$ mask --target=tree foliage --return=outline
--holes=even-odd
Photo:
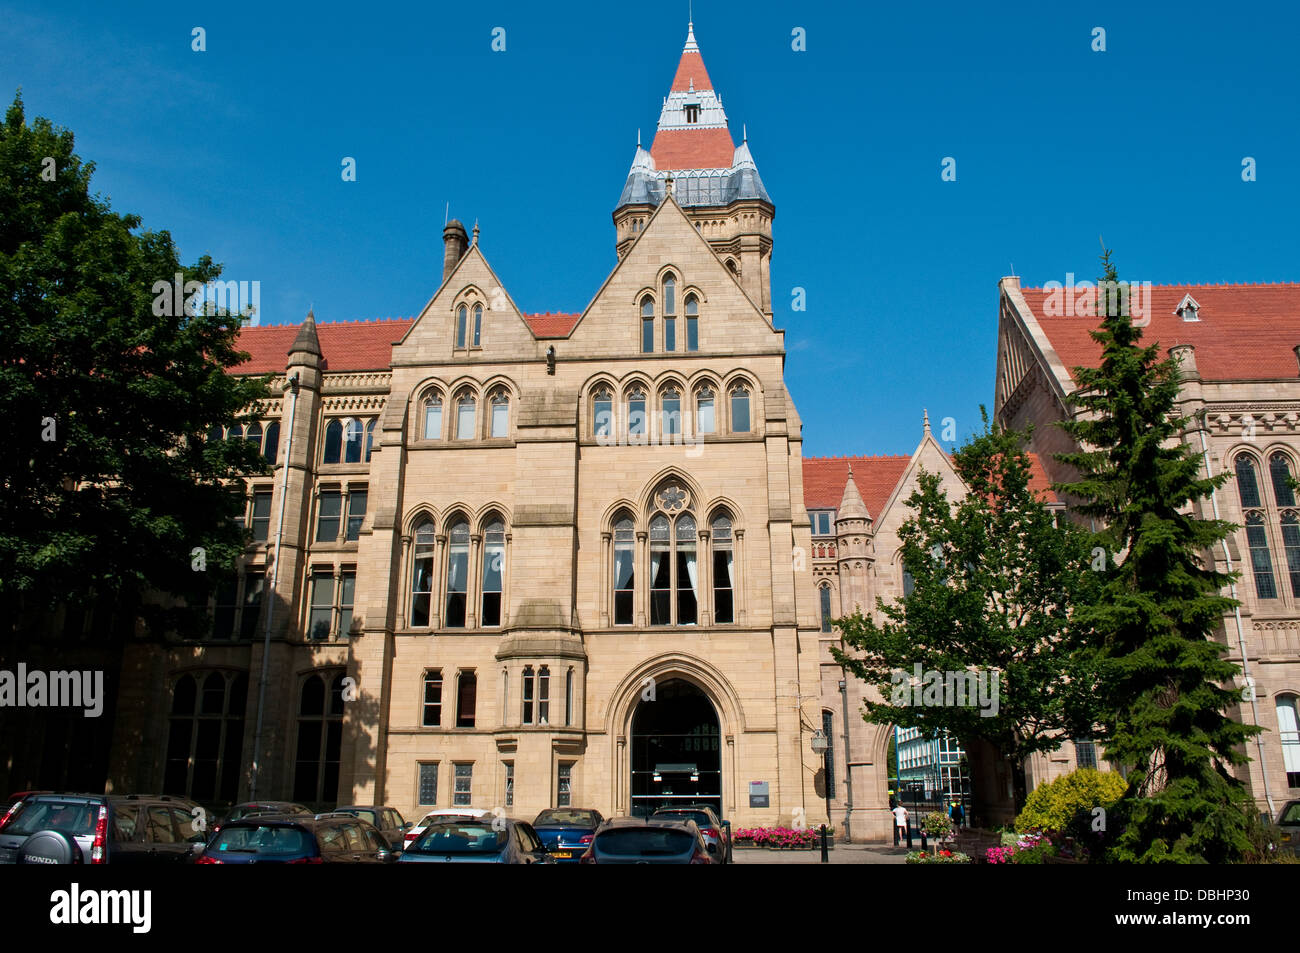
[[[244,546],[242,475],[264,468],[256,448],[239,441],[204,440],[212,427],[233,424],[254,401],[267,395],[265,381],[228,374],[245,356],[236,349],[239,318],[222,313],[155,314],[155,282],[215,280],[221,269],[206,256],[183,267],[168,232],[143,230],[138,216],[113,212],[107,201],[89,191],[93,165],[75,155],[73,135],[40,117],[28,125],[20,94],[8,109],[0,133],[0,436],[0,593],[32,611],[64,601],[89,603],[107,598],[133,618],[147,592],[189,594],[204,577],[193,570],[195,548],[202,548],[209,573],[231,565]],[[20,613],[10,613],[10,632],[21,627]]]

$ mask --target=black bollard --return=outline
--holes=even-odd
[[[828,833],[826,825],[824,823],[821,827],[821,863],[828,863],[829,859],[828,854]]]
[[[906,829],[906,833],[907,849],[910,851],[913,847],[912,829],[909,821],[909,823]]]
[[[927,837],[926,832],[924,826],[920,827],[921,839],[921,851],[928,851]]]

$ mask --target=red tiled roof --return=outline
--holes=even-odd
[[[1142,329],[1144,343],[1159,342],[1163,357],[1171,346],[1193,344],[1196,365],[1202,379],[1217,380],[1297,378],[1297,360],[1293,349],[1300,344],[1300,283],[1152,286],[1151,293],[1151,323]],[[1040,288],[1024,288],[1021,293],[1072,377],[1075,366],[1096,366],[1101,349],[1088,333],[1101,322],[1094,316],[1047,316],[1046,303],[1051,293]],[[1173,311],[1188,293],[1200,305],[1199,322],[1186,322]]]
[[[731,168],[734,159],[735,147],[727,128],[701,128],[697,129],[665,129],[657,132],[650,151],[658,170]]]
[[[413,323],[415,319],[389,319],[385,320],[346,322],[324,322],[316,324],[317,334],[327,371],[380,370],[390,368],[392,345],[400,340]],[[239,333],[238,348],[250,354],[251,360],[232,369],[236,374],[255,374],[281,372],[285,370],[288,350],[301,328],[302,324],[244,327]]]
[[[692,80],[694,90],[713,90],[712,84],[704,65],[701,53],[697,50],[685,50],[682,55],[670,91],[687,91],[691,86]]]
[[[863,456],[802,459],[805,505],[809,509],[833,509],[839,506],[848,477],[849,465],[852,464],[854,481],[873,520],[878,518],[911,461],[911,455],[892,456]],[[1056,502],[1058,498],[1050,489],[1050,482],[1037,455],[1030,454],[1030,488],[1044,495],[1051,502]]]
[[[536,338],[558,338],[567,337],[582,316],[578,313],[556,313],[547,312],[535,314],[522,315]]]

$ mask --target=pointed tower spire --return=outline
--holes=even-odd
[[[842,497],[836,515],[836,521],[854,519],[869,520],[870,516],[864,501],[853,477],[852,466],[850,462],[848,475]]]
[[[923,431],[924,435],[930,435],[931,431],[930,422],[928,416],[928,409],[923,409]]]
[[[323,355],[319,342],[314,316],[314,310],[310,309],[294,340],[286,353],[289,358],[289,365],[305,365],[317,367],[321,366]]]

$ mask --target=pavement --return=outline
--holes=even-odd
[[[828,864],[905,864],[907,848],[888,846],[881,844],[842,844],[831,847],[828,853]],[[761,848],[738,848],[734,848],[734,862],[738,864],[821,864],[821,849],[778,850]]]

